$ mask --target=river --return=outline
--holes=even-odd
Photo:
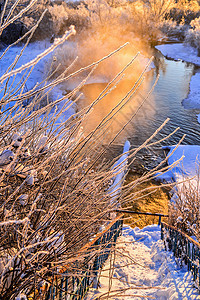
[[[175,61],[166,59],[159,51],[155,49],[156,65],[157,67],[146,74],[146,79],[148,83],[148,87],[141,88],[139,93],[122,109],[109,127],[110,135],[114,135],[135,113],[150,87],[155,81],[157,74],[160,76],[157,84],[153,92],[149,98],[126,127],[121,135],[115,140],[114,144],[122,144],[127,138],[135,148],[152,135],[157,128],[163,123],[166,118],[170,118],[170,120],[158,137],[161,138],[173,131],[176,127],[180,127],[179,131],[169,140],[162,143],[162,145],[171,144],[177,144],[181,137],[186,133],[186,136],[182,144],[200,144],[200,125],[197,121],[196,115],[200,112],[200,110],[186,110],[182,105],[182,100],[187,97],[189,90],[189,86],[191,78],[195,71],[195,66],[190,63],[186,63],[182,61]],[[124,88],[124,82],[120,83],[118,88],[95,107],[90,117],[87,121],[86,127],[90,129],[100,121],[121,98],[133,85],[133,81],[127,80]],[[93,83],[85,86],[83,90],[85,96],[84,103],[88,104],[92,102],[93,97],[98,95],[106,85],[102,83]]]

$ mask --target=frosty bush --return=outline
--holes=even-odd
[[[39,109],[34,109],[42,100],[50,94],[57,84],[68,78],[63,74],[54,80],[36,83],[32,90],[26,90],[25,85],[33,69],[41,59],[75,33],[74,27],[61,38],[56,40],[49,49],[28,63],[17,68],[16,64],[23,51],[16,58],[5,73],[0,75],[1,89],[0,156],[0,179],[1,185],[0,214],[0,294],[3,299],[14,299],[22,292],[36,299],[36,294],[39,289],[48,278],[59,271],[77,252],[96,232],[104,220],[109,220],[109,211],[114,204],[110,204],[110,197],[106,192],[112,180],[113,174],[110,170],[111,165],[101,165],[97,163],[104,151],[99,143],[102,128],[101,126],[88,136],[84,137],[81,128],[82,122],[90,112],[89,108],[66,119],[62,114],[72,106],[70,99],[77,94],[78,88],[65,96],[55,97],[54,101]],[[1,59],[8,54],[9,47],[1,55]],[[28,42],[29,41],[36,27],[29,32]],[[12,80],[21,73],[19,81]],[[1,26],[1,30],[9,24],[5,22]],[[24,102],[30,99],[29,104],[24,106]]]
[[[39,299],[38,291],[45,285],[54,280],[64,265],[73,274],[78,274],[79,270],[73,268],[78,253],[80,270],[84,263],[84,253],[79,251],[98,231],[101,225],[109,221],[113,212],[121,203],[125,203],[138,196],[135,189],[143,180],[147,181],[162,167],[165,161],[160,164],[141,178],[129,183],[126,187],[121,187],[122,177],[113,187],[113,179],[120,174],[122,166],[129,167],[122,159],[119,164],[115,164],[120,157],[107,161],[103,157],[113,142],[130,120],[116,134],[104,147],[102,143],[113,119],[118,117],[121,107],[126,105],[142,85],[143,79],[146,69],[141,72],[126,95],[119,102],[101,121],[97,126],[88,133],[84,135],[82,127],[83,123],[87,119],[95,105],[103,99],[105,95],[115,88],[122,75],[135,60],[137,56],[131,58],[128,64],[122,67],[121,71],[112,78],[111,82],[107,84],[104,90],[91,104],[78,112],[65,117],[65,113],[78,101],[80,89],[100,63],[122,50],[126,45],[120,47],[106,56],[80,69],[70,73],[68,68],[55,76],[56,68],[52,70],[51,65],[47,77],[41,82],[36,82],[31,89],[27,89],[26,85],[34,68],[38,67],[40,60],[63,44],[76,33],[73,26],[60,38],[55,40],[45,51],[22,66],[16,66],[19,60],[37,28],[37,23],[26,35],[26,43],[18,55],[11,63],[6,71],[0,74],[1,94],[0,105],[1,109],[0,120],[0,290],[1,299],[12,300],[24,293],[28,298]],[[68,91],[65,95],[57,94],[58,85],[84,73],[82,82],[73,90]],[[143,148],[147,148],[153,145],[152,141],[167,122],[167,121],[139,148],[130,150],[130,162],[135,159],[138,152]],[[13,22],[17,15],[11,13],[9,21],[4,18],[0,28],[0,32],[8,26],[9,22]],[[0,64],[9,51],[16,43],[7,47],[0,57]],[[45,99],[49,99],[50,94],[54,95],[52,101],[47,101],[45,106],[38,105]],[[31,8],[32,4],[25,7],[25,11],[20,12],[19,17]],[[144,104],[150,93],[142,100]],[[145,189],[146,193],[153,190]]]
[[[35,36],[38,38],[51,37],[52,34],[58,35],[63,34],[68,27],[72,24],[74,24],[79,32],[84,31],[86,29],[96,29],[100,27],[106,28],[106,26],[115,26],[115,28],[119,27],[125,31],[134,32],[135,35],[154,42],[162,38],[162,32],[170,36],[176,35],[182,39],[183,39],[184,35],[183,33],[186,29],[185,23],[188,26],[193,19],[199,17],[199,3],[195,0],[191,1],[183,0],[185,1],[166,0],[162,1],[158,0],[139,0],[135,1],[117,0],[86,0],[82,2],[72,3],[67,3],[64,1],[39,0],[34,6],[32,10],[22,18],[22,20],[29,30],[34,25],[35,25],[42,11],[46,9],[46,13]],[[31,1],[29,0],[23,0],[21,4],[26,5]],[[47,31],[45,25],[49,27]],[[17,12],[16,8],[13,12]],[[174,21],[173,25],[170,21]],[[177,25],[175,29],[175,24]]]
[[[149,17],[154,19],[155,21],[156,22],[161,21],[170,10],[171,9],[174,7],[175,1],[173,0],[165,0],[161,1],[157,0],[149,0],[146,4],[148,7],[149,13]]]
[[[181,22],[178,25],[176,21],[172,21],[171,19],[165,19],[167,20],[163,20],[163,21],[160,25],[160,29],[162,32],[162,33],[166,34],[167,37],[173,38],[177,38],[182,41],[185,39],[185,33],[188,29],[188,28],[185,24]]]
[[[65,24],[68,18],[67,9],[66,11],[66,6],[62,5],[56,5],[56,4],[52,6],[49,6],[49,9],[48,9],[52,17],[54,29],[55,34],[62,32],[62,27],[64,26],[65,28]]]
[[[162,1],[157,0],[145,1],[137,0],[130,5],[132,13],[132,23],[136,32],[140,35],[145,39],[148,39],[149,42],[156,41],[162,37],[162,34],[161,29],[163,25],[163,21],[164,23],[167,16],[174,5],[174,0],[170,0]]]
[[[169,213],[170,217],[169,219],[170,223],[190,236],[195,236],[200,242],[200,209],[199,186],[199,175],[197,180],[190,182],[186,182],[182,184],[175,189],[175,194],[171,202]]]
[[[196,48],[197,48],[198,52],[198,56],[200,56],[200,17],[198,18],[197,18],[190,22],[192,23],[190,24],[192,28],[187,31],[185,39],[185,42],[190,44],[192,46]]]

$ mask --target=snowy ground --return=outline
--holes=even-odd
[[[173,181],[177,183],[175,187],[171,191],[172,196],[171,201],[175,200],[177,197],[177,193],[181,198],[184,202],[187,192],[192,191],[197,194],[199,193],[199,178],[200,156],[200,146],[196,145],[180,145],[175,151],[175,146],[162,147],[170,150],[169,154],[170,156],[168,160],[168,165],[172,169],[163,174],[158,172],[159,176],[155,178],[167,182]],[[175,162],[176,166],[172,166]],[[176,162],[179,160],[178,164]]]
[[[184,108],[189,109],[200,109],[200,73],[197,73],[193,76],[192,77],[190,83],[190,91],[187,98],[183,100],[182,105],[183,103]]]
[[[180,43],[176,44],[165,44],[156,46],[156,50],[157,48],[162,54],[168,58],[176,60],[182,60],[186,62],[192,63],[197,65],[200,66],[200,57],[197,56],[197,49],[190,46],[183,44]]]
[[[14,67],[16,69],[27,63],[39,55],[49,47],[51,46],[50,42],[46,41],[37,41],[39,42],[30,43],[23,52],[22,57],[20,54],[23,48],[23,45],[19,45],[11,47],[8,51],[0,60],[0,76],[6,73],[8,69],[12,64],[15,60],[16,57],[18,57],[18,61]],[[46,77],[48,73],[50,65],[50,59],[53,52],[39,61],[33,69],[28,78],[26,82],[24,91],[26,92],[34,87],[38,83],[42,82]],[[62,97],[64,91],[62,85],[57,85],[50,93],[49,97],[54,101]],[[22,77],[25,72],[20,72],[13,78],[15,79],[9,81],[8,86],[11,88],[15,87],[22,80],[23,83]],[[65,111],[64,116],[65,120],[68,119],[71,115],[75,113],[75,107],[71,106],[68,110]],[[1,89],[0,98],[2,98],[5,90]],[[0,57],[4,51],[0,50]],[[65,103],[60,103],[61,108]],[[69,105],[72,103],[70,101]]]
[[[172,169],[163,174],[159,176],[160,179],[164,179],[168,182],[170,178],[177,182],[181,181],[186,178],[193,178],[193,180],[195,180],[195,176],[197,176],[199,170],[200,154],[200,146],[196,145],[179,145],[178,147],[174,146],[169,146],[163,147],[163,149],[167,149],[171,151],[167,154],[169,155],[168,162],[168,164],[171,168]],[[175,162],[176,164],[173,168],[172,166]],[[179,159],[180,161],[176,163]]]
[[[125,299],[141,299],[141,296],[146,299],[168,300],[183,299],[200,299],[200,296],[195,288],[193,288],[192,278],[185,268],[180,269],[177,265],[173,256],[170,252],[165,252],[162,240],[160,240],[160,227],[157,225],[152,225],[141,229],[137,228],[124,227],[122,236],[118,239],[114,261],[114,255],[112,255],[114,270],[112,278],[112,283],[110,291],[110,299],[120,300]],[[107,293],[109,289],[109,275],[110,259],[108,259],[101,274],[100,284],[101,286],[97,292],[90,292],[86,300],[99,299],[106,299],[108,298],[102,295]]]
[[[200,73],[196,73],[191,79],[190,84],[190,90],[188,95],[187,98],[182,101],[182,103],[185,109],[200,109]],[[197,115],[198,121],[200,124],[200,114]]]
[[[29,44],[23,52],[22,56],[19,59],[15,67],[13,68],[15,69],[25,64],[36,57],[36,56],[40,54],[50,46],[50,43],[46,41],[40,41],[42,42],[37,42]],[[49,57],[50,56],[47,56],[39,62],[33,70],[26,84],[27,88],[28,89],[29,89],[33,88],[36,83],[41,81],[44,79],[44,75],[45,71],[44,68],[45,64],[47,64]],[[14,61],[17,55],[18,57],[23,48],[23,45],[18,45],[10,48],[6,54],[4,55],[0,61],[0,75],[3,75]],[[22,73],[18,73],[15,79],[15,82],[17,82],[21,79],[22,75]],[[2,55],[3,51],[4,50],[1,50],[0,55]]]

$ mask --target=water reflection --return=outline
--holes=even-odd
[[[184,98],[186,98],[189,91],[189,83],[194,71],[194,66],[180,61],[174,61],[168,60],[159,54],[162,59],[160,65],[157,62],[157,67],[146,76],[145,83],[140,90],[115,117],[107,129],[106,133],[108,134],[107,138],[113,137],[137,111],[150,87],[155,81],[158,72],[160,77],[154,91],[150,97],[141,108],[115,142],[122,143],[125,139],[129,139],[132,145],[137,146],[146,140],[162,123],[166,118],[170,118],[170,122],[160,135],[162,137],[170,132],[178,126],[181,128],[168,143],[177,143],[183,134],[187,134],[183,144],[199,144],[200,140],[199,131],[200,126],[197,121],[196,114],[200,112],[196,110],[185,110],[181,103]],[[114,91],[95,106],[93,111],[84,126],[84,130],[88,132],[98,124],[113,108],[125,95],[135,82],[135,78],[132,80],[123,80]],[[98,83],[87,85],[83,88],[84,98],[81,105],[89,105],[105,87],[105,84]],[[159,57],[156,58],[159,62]]]

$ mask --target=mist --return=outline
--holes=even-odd
[[[87,81],[85,85],[80,91],[83,94],[78,102],[78,110],[82,109],[92,104],[110,81],[120,72],[136,57],[132,63],[111,85],[112,90],[109,94],[105,93],[105,97],[96,103],[86,121],[83,122],[83,130],[86,135],[97,126],[104,118],[113,116],[112,120],[106,122],[104,137],[105,142],[115,136],[120,129],[124,126],[140,106],[151,87],[152,83],[151,69],[152,63],[149,66],[138,83],[136,83],[141,75],[144,71],[152,56],[151,48],[132,32],[127,28],[126,30],[120,26],[120,23],[102,26],[97,26],[78,35],[69,42],[64,45],[55,53],[56,57],[55,69],[60,62],[59,73],[63,72],[77,57],[77,61],[73,65],[69,72],[78,70],[99,60],[128,42],[126,46],[115,54],[99,64]],[[65,82],[63,88],[67,90],[72,90],[85,79],[91,70],[90,69],[77,77]],[[131,98],[130,97],[124,98],[131,89],[133,94]],[[132,128],[130,134],[134,134],[134,128]],[[153,100],[151,96],[151,105],[153,105]],[[123,133],[119,138],[123,140]],[[118,109],[114,109],[118,104]],[[123,98],[125,100],[120,103]],[[114,110],[112,114],[109,113]]]

